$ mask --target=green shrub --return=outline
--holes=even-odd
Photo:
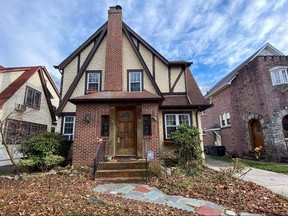
[[[30,167],[30,171],[36,168],[44,171],[52,168],[60,163],[64,161],[64,157],[60,156],[61,148],[61,144],[62,142],[60,134],[47,132],[43,132],[35,135],[30,139],[21,143],[19,149],[18,149],[20,153],[27,157],[26,159],[21,161],[23,167]]]
[[[202,163],[202,156],[201,141],[199,137],[199,131],[197,127],[186,125],[179,125],[176,131],[171,133],[171,139],[174,144],[174,148],[173,153],[178,160],[178,163],[183,169],[184,167],[189,175],[191,172],[195,173],[195,170],[191,171],[190,169],[193,169]]]
[[[48,169],[50,169],[54,167],[59,164],[65,160],[64,157],[57,155],[48,155],[50,156],[46,156],[44,159],[45,170]]]

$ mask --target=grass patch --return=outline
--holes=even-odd
[[[280,165],[282,164],[271,163],[267,163],[255,162],[251,161],[243,160],[243,163],[247,166],[259,169],[275,172],[279,173],[288,174],[288,166]]]
[[[241,158],[242,163],[243,163],[247,166],[254,168],[261,169],[263,170],[270,171],[278,173],[288,174],[288,166],[286,165],[282,165],[278,163],[271,163],[259,161],[253,161],[242,159]],[[233,159],[228,157],[220,157],[214,156],[210,158],[212,159],[219,160],[225,162],[233,162]]]

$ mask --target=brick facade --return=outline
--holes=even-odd
[[[288,114],[287,105],[288,93],[275,88],[272,84],[270,72],[269,70],[277,66],[288,66],[288,56],[258,56],[239,70],[236,77],[227,88],[215,94],[210,98],[213,102],[214,106],[207,110],[205,115],[202,117],[203,127],[207,129],[216,124],[220,125],[219,115],[225,111],[229,111],[231,118],[231,127],[225,128],[221,128],[222,144],[226,147],[227,153],[240,156],[246,155],[253,150],[251,142],[250,128],[249,126],[252,120],[255,119],[260,121],[264,137],[264,147],[268,155],[273,159],[278,160],[280,156],[288,155],[288,149],[284,139],[282,120],[284,116]],[[213,137],[209,131],[204,137],[204,146],[213,145]]]
[[[104,86],[106,91],[122,91],[122,52],[123,48],[122,33],[122,9],[119,5],[115,7],[110,7],[108,14],[108,26],[107,35],[106,52],[105,75],[105,81]]]
[[[73,149],[73,156],[72,161],[74,166],[86,165],[91,166],[93,163],[93,157],[97,148],[96,138],[101,136],[101,115],[109,115],[110,119],[110,125],[109,123],[110,131],[117,129],[113,127],[118,123],[114,121],[116,118],[113,113],[113,110],[128,108],[126,103],[100,104],[90,104],[78,104],[76,111],[76,122],[75,135]],[[145,103],[141,104],[137,103],[129,103],[129,109],[134,108],[136,111],[137,123],[136,127],[137,133],[137,156],[145,158],[147,150],[153,151],[155,157],[160,157],[160,149],[158,117],[158,103]],[[115,149],[116,141],[116,137],[109,133],[109,137],[102,137],[105,141],[106,145],[105,150],[106,155],[110,155],[115,156],[115,152],[111,149]],[[151,129],[152,133],[151,136],[143,136],[143,115],[151,115]],[[90,121],[88,124],[85,119],[88,114],[90,117]]]

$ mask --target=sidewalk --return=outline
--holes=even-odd
[[[248,173],[244,175],[241,179],[253,182],[257,184],[265,187],[269,189],[273,192],[288,197],[288,175],[263,170],[254,168],[249,168],[250,170]],[[232,163],[216,160],[209,157],[206,157],[205,161],[206,165],[210,168],[218,171],[229,168],[233,168],[233,167]],[[242,175],[240,174],[235,176],[238,177]],[[243,173],[248,171],[249,170],[245,170]]]
[[[122,195],[124,198],[136,200],[144,202],[148,202],[158,204],[166,205],[175,208],[186,210],[186,211],[196,213],[200,215],[213,216],[229,216],[236,215],[236,213],[230,210],[211,202],[190,198],[179,196],[175,196],[167,195],[155,187],[151,187],[147,185],[139,184],[122,184],[105,184],[96,186],[93,190],[93,192],[107,194],[116,195],[114,194]],[[245,212],[241,212],[239,216],[255,216],[259,214],[252,214]]]

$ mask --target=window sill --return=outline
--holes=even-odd
[[[162,143],[165,145],[170,146],[168,145],[173,145],[174,143],[170,140],[166,140]]]
[[[151,139],[152,137],[152,135],[144,135],[143,138],[146,139]]]
[[[231,125],[227,125],[229,126],[221,126],[221,129],[230,128],[231,128]]]

